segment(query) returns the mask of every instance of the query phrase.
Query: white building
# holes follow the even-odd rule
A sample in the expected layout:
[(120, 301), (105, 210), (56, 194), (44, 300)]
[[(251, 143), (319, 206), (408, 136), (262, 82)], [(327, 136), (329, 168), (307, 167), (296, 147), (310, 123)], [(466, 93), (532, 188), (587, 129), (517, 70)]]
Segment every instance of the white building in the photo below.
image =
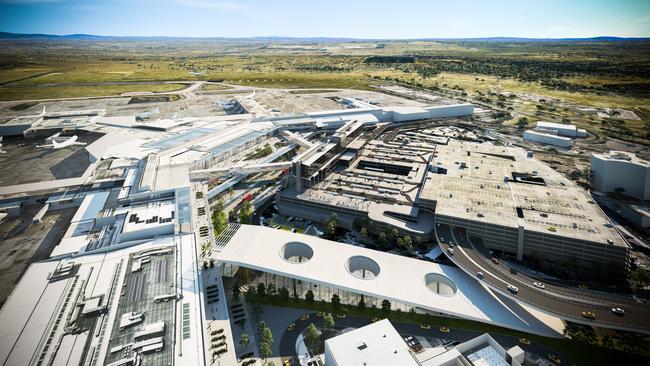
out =
[(518, 345), (506, 350), (487, 333), (460, 344), (454, 348), (443, 348), (436, 351), (428, 349), (417, 353), (410, 349), (402, 337), (388, 320), (385, 319), (342, 334), (325, 341), (325, 366), (357, 365), (388, 366), (398, 365), (403, 366), (455, 366), (460, 365), (493, 366), (521, 366), (524, 361), (524, 352)]
[(390, 366), (398, 365), (403, 366), (419, 366), (418, 362), (400, 335), (387, 318), (326, 340), (325, 345), (325, 366), (359, 365)]
[(546, 144), (566, 148), (571, 148), (571, 139), (567, 137), (558, 136), (557, 134), (545, 133), (533, 130), (528, 130), (524, 132), (524, 139), (528, 141), (539, 142)]
[[(227, 234), (218, 239), (214, 250), (220, 252), (215, 258), (224, 276), (231, 277), (240, 266), (257, 271), (253, 282), (271, 284), (278, 288), (285, 287), (302, 299), (308, 290), (312, 290), (316, 299), (330, 299), (334, 293), (338, 294), (342, 304), (357, 304), (363, 295), (366, 306), (380, 306), (383, 299), (391, 301), (393, 309), (405, 311), (415, 308), (423, 312), (440, 313), (547, 336), (557, 336), (557, 331), (550, 328), (534, 315), (514, 304), (506, 305), (473, 277), (458, 268), (327, 240), (315, 237), (267, 227), (250, 225), (230, 225)], [(250, 243), (265, 243), (262, 245), (250, 245)]]
[(650, 200), (650, 165), (648, 162), (638, 158), (634, 154), (618, 151), (612, 151), (608, 154), (592, 154), (591, 163), (591, 168), (592, 176), (591, 183), (594, 190), (605, 192), (613, 192), (618, 188), (623, 188), (626, 195), (642, 200)]
[(583, 129), (577, 129), (576, 125), (568, 124), (560, 124), (556, 123), (539, 121), (536, 129), (541, 132), (555, 134), (562, 136), (574, 138), (579, 137), (587, 137), (587, 132)]

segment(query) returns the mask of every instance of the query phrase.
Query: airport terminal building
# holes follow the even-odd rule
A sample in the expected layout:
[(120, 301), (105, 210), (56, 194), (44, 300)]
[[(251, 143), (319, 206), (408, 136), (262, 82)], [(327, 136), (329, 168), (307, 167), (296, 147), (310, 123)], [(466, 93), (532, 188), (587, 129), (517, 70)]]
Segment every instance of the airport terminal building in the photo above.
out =
[(470, 238), (494, 251), (510, 254), (520, 260), (528, 259), (550, 263), (568, 264), (570, 268), (591, 268), (603, 272), (618, 273), (629, 269), (629, 246), (588, 193), (521, 148), (443, 138), (430, 129), (393, 132), (363, 140), (364, 134), (350, 143), (338, 162), (327, 162), (331, 167), (314, 183), (307, 185), (292, 184), (278, 195), (278, 207), (281, 213), (323, 222), (335, 211), (341, 225), (350, 228), (356, 223), (369, 223), (375, 234), (390, 228), (397, 228), (400, 234), (425, 242), (433, 238), (436, 222), (465, 229)]

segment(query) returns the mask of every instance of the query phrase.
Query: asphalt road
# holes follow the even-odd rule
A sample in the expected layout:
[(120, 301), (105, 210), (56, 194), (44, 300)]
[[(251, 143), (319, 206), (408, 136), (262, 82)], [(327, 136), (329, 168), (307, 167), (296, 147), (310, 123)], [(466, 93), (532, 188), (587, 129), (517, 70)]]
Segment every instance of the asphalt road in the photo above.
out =
[[(483, 281), (491, 288), (513, 299), (524, 302), (540, 310), (570, 321), (583, 324), (609, 328), (621, 329), (646, 333), (650, 333), (650, 306), (637, 302), (634, 298), (561, 286), (545, 283), (545, 289), (539, 289), (533, 286), (533, 282), (538, 280), (518, 271), (512, 270), (502, 260), (498, 265), (491, 262), (488, 253), (481, 253), (481, 248), (477, 248), (471, 243), (461, 229), (451, 229), (448, 225), (436, 224), (436, 232), (438, 241), (446, 255), (458, 266), (473, 276), (480, 271), (485, 275)], [(584, 310), (596, 313), (596, 320), (584, 319), (581, 314)], [(611, 310), (612, 307), (621, 307), (626, 311), (624, 316), (615, 315)], [(512, 294), (507, 288), (510, 283), (518, 288), (517, 294)], [(454, 242), (454, 254), (450, 255), (448, 251), (450, 240)]]
[[(441, 333), (438, 327), (432, 326), (431, 329), (426, 330), (415, 324), (391, 321), (396, 330), (404, 337), (409, 335), (443, 339), (463, 343), (484, 333), (465, 330), (450, 329), (450, 333)], [(318, 318), (315, 313), (310, 313), (310, 319), (302, 322), (299, 318), (295, 320), (296, 328), (290, 332), (285, 330), (280, 341), (280, 353), (284, 359), (295, 355), (295, 345), (299, 334), (312, 323), (317, 325), (322, 325), (322, 318)], [(518, 338), (513, 336), (494, 334), (490, 334), (496, 341), (506, 349), (519, 345), (525, 352), (535, 354), (542, 358), (546, 358), (550, 354), (555, 354), (562, 360), (561, 364), (568, 365), (572, 364), (566, 357), (556, 352), (541, 345), (533, 343), (526, 345), (519, 343)], [(372, 323), (369, 318), (354, 316), (348, 316), (344, 319), (334, 318), (337, 330), (348, 328), (358, 328)]]

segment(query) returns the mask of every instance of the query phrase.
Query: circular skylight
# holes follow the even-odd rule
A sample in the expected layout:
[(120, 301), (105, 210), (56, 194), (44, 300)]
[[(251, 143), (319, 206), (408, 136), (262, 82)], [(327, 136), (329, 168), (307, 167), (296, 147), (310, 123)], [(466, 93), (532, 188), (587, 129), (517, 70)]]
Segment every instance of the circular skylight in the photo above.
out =
[(346, 269), (354, 276), (361, 279), (374, 279), (379, 275), (380, 271), (380, 266), (372, 259), (368, 257), (364, 256), (352, 256), (346, 260), (345, 265)]

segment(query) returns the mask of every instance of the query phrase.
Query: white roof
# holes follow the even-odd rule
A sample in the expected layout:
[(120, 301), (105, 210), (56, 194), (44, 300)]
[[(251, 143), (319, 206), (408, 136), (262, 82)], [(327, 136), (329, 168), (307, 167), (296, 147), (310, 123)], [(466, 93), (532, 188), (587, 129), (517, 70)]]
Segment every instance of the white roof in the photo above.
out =
[(492, 346), (489, 345), (481, 349), (468, 355), (467, 358), (474, 366), (510, 366), (506, 361)]
[[(191, 338), (183, 339), (183, 349), (192, 351), (183, 353), (182, 359), (175, 352), (176, 364), (202, 365), (203, 348), (202, 339), (202, 322), (197, 316), (200, 298), (199, 286), (196, 275), (192, 270), (195, 258), (188, 254), (194, 251), (194, 235), (160, 237), (138, 245), (106, 253), (86, 255), (55, 261), (38, 262), (30, 265), (16, 287), (0, 310), (0, 365), (27, 365), (33, 357), (38, 358), (42, 349), (38, 346), (50, 333), (53, 323), (74, 280), (74, 276), (51, 282), (46, 278), (57, 266), (73, 263), (79, 265), (77, 275), (87, 281), (88, 285), (83, 287), (83, 297), (87, 298), (109, 294), (115, 279), (117, 288), (121, 288), (126, 267), (122, 266), (121, 275), (115, 277), (115, 271), (120, 261), (126, 262), (129, 254), (146, 250), (166, 247), (173, 243), (182, 251), (182, 268), (189, 271), (182, 284), (184, 291), (183, 303), (189, 303), (193, 309), (191, 321)], [(66, 335), (57, 351), (57, 357), (54, 363), (76, 361), (83, 353), (87, 337), (92, 337), (90, 347), (95, 348), (98, 339), (87, 332), (75, 336)], [(105, 316), (109, 325), (119, 320), (118, 305), (121, 300), (118, 295)], [(108, 350), (112, 327), (108, 327), (101, 347), (99, 359), (103, 365), (103, 356)], [(63, 322), (74, 307), (74, 300), (77, 292), (73, 292), (73, 296), (64, 313)], [(53, 339), (58, 340), (65, 330), (63, 326), (58, 326)], [(170, 325), (171, 319), (161, 315), (156, 321), (165, 321)], [(55, 352), (50, 346), (46, 360)], [(75, 291), (82, 289), (77, 285)]]
[(550, 139), (557, 140), (555, 141), (571, 142), (571, 138), (567, 137), (564, 137), (552, 134), (542, 132), (533, 130), (526, 130), (524, 136), (525, 137), (529, 136), (529, 135), (533, 136), (537, 136), (544, 137)]
[(118, 127), (123, 127), (128, 128), (132, 127), (135, 123), (136, 119), (134, 115), (130, 116), (114, 116), (108, 117), (102, 116), (94, 117), (93, 120), (94, 123), (102, 125), (106, 125)]
[(561, 124), (549, 122), (540, 121), (536, 123), (538, 128), (557, 130), (576, 130), (576, 126), (571, 124)]
[(103, 209), (110, 192), (106, 191), (101, 192), (92, 193), (85, 196), (82, 202), (71, 221), (72, 222), (79, 222), (83, 221), (90, 220), (96, 217), (99, 212)]
[[(520, 317), (522, 313), (516, 314), (498, 299), (494, 294), (475, 279), (458, 268), (368, 249), (301, 234), (259, 226), (241, 225), (223, 249), (216, 255), (219, 260), (262, 271), (326, 285), (434, 311), (527, 331), (542, 334), (558, 334), (544, 326), (532, 317)], [(379, 274), (373, 279), (362, 279), (351, 274), (346, 265), (347, 260), (352, 256), (370, 257), (380, 268)], [(286, 243), (304, 243), (313, 250), (313, 257), (306, 262), (296, 263), (285, 260), (282, 253)], [(425, 279), (428, 274), (437, 274), (452, 281), (457, 286), (457, 292), (451, 296), (443, 296), (429, 289)]]
[(358, 365), (389, 366), (398, 365), (402, 366), (419, 365), (414, 358), (409, 352), (409, 348), (399, 334), (392, 325), (389, 320), (384, 319), (379, 321), (326, 340), (326, 346), (330, 351), (337, 365)]

